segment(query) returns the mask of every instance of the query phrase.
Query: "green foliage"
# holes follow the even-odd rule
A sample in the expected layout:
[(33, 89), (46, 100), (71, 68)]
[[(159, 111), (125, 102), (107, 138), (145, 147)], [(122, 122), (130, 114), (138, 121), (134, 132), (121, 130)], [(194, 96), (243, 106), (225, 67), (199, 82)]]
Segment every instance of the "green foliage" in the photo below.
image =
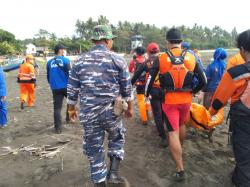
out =
[(0, 55), (4, 55), (17, 53), (21, 53), (23, 49), (23, 46), (20, 40), (16, 40), (14, 35), (11, 33), (2, 29), (0, 29)]
[(0, 44), (0, 55), (2, 55), (13, 54), (15, 51), (15, 46), (11, 44), (10, 44), (6, 41), (2, 42)]
[[(131, 23), (127, 21), (122, 22), (120, 21), (117, 26), (111, 25), (113, 30), (114, 34), (118, 36), (114, 42), (114, 50), (121, 52), (130, 52), (131, 48), (131, 37), (134, 35), (142, 35), (144, 39), (144, 46), (151, 42), (155, 42), (159, 44), (162, 51), (165, 47), (165, 35), (169, 28), (165, 27), (159, 28), (154, 25), (145, 24), (141, 23)], [(203, 27), (196, 24), (192, 27), (187, 27), (183, 25), (175, 28), (180, 29), (184, 36), (186, 41), (190, 43), (192, 48), (205, 49), (213, 49), (219, 47), (230, 48), (234, 48), (235, 40), (237, 36), (237, 32), (235, 27), (231, 33), (230, 33), (217, 26), (211, 29), (207, 27)], [(79, 36), (84, 38), (88, 40), (90, 37), (93, 27), (99, 23), (98, 21), (94, 21), (91, 17), (85, 22), (77, 19), (76, 26), (76, 31)], [(104, 17), (105, 19), (105, 23), (109, 22), (105, 16), (100, 16), (98, 20)]]
[(100, 15), (97, 21), (94, 21), (91, 17), (85, 22), (78, 19), (76, 22), (76, 32), (80, 37), (85, 39), (86, 40), (90, 40), (92, 31), (94, 26), (102, 24), (109, 24), (109, 20), (104, 16)]
[(15, 42), (15, 36), (11, 33), (7, 31), (0, 29), (0, 42), (4, 42), (5, 41), (11, 43)]
[[(24, 50), (24, 46), (29, 43), (32, 43), (37, 46), (41, 47), (48, 48), (52, 51), (56, 44), (61, 43), (66, 46), (69, 53), (76, 54), (87, 51), (92, 45), (90, 40), (93, 28), (95, 26), (99, 24), (109, 24), (109, 21), (106, 16), (100, 15), (97, 20), (93, 20), (91, 17), (84, 21), (78, 19), (75, 24), (77, 36), (75, 35), (71, 37), (58, 38), (55, 33), (50, 33), (46, 30), (40, 29), (34, 38), (21, 41), (16, 40), (14, 35), (4, 30), (0, 29), (0, 50), (1, 54), (19, 53)], [(126, 21), (121, 21), (116, 25), (111, 25), (113, 32), (117, 37), (114, 41), (113, 50), (120, 52), (131, 53), (131, 37), (135, 35), (142, 35), (144, 43), (142, 44), (146, 47), (148, 43), (155, 42), (159, 44), (161, 50), (165, 50), (166, 41), (165, 36), (170, 27), (165, 26), (160, 28), (153, 25), (145, 24), (141, 22), (139, 23), (133, 23)], [(175, 28), (180, 29), (184, 36), (185, 40), (191, 44), (191, 48), (204, 49), (213, 49), (218, 47), (233, 48), (238, 34), (235, 27), (230, 33), (217, 26), (212, 29), (195, 24), (193, 27), (189, 27), (182, 25)]]

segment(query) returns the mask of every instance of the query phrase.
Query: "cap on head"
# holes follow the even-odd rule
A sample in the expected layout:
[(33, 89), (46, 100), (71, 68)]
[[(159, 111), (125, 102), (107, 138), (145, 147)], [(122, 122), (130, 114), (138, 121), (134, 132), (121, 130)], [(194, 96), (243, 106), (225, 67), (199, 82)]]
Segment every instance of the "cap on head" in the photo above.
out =
[(62, 49), (66, 49), (66, 47), (65, 46), (61, 44), (57, 44), (54, 49), (55, 54), (58, 54), (59, 50)]
[(135, 50), (136, 55), (141, 56), (145, 54), (145, 49), (142, 47), (137, 47)]
[(33, 55), (31, 54), (27, 54), (25, 57), (26, 61), (28, 59), (34, 59)]
[(181, 43), (183, 40), (183, 36), (179, 30), (175, 28), (173, 28), (169, 30), (166, 34), (166, 40), (170, 42), (179, 43)]
[(111, 39), (116, 38), (116, 36), (112, 34), (112, 30), (110, 26), (106, 25), (98, 25), (94, 27), (93, 30), (91, 40), (94, 40), (98, 41), (104, 39)]
[(155, 54), (156, 53), (160, 52), (160, 49), (158, 44), (156, 43), (152, 43), (154, 42), (150, 43), (149, 43), (147, 47), (147, 53)]

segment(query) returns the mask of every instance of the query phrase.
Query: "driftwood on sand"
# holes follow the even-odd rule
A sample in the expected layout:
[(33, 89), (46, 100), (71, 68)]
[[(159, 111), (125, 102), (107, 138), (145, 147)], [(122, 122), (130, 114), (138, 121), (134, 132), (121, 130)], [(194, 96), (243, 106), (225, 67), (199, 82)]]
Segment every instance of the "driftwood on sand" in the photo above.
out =
[[(4, 153), (0, 154), (0, 157), (8, 155), (16, 155), (20, 152), (27, 152), (31, 155), (37, 156), (41, 158), (52, 158), (54, 157), (61, 152), (61, 150), (65, 148), (71, 141), (70, 139), (66, 140), (57, 139), (57, 143), (63, 144), (64, 145), (56, 146), (46, 145), (36, 146), (36, 144), (30, 144), (32, 145), (24, 146), (23, 143), (20, 147), (16, 148), (12, 148), (9, 146), (7, 146), (1, 147), (1, 152), (3, 152)], [(63, 160), (61, 156), (60, 154), (61, 160)]]
[(55, 139), (57, 139), (57, 143), (62, 144), (64, 144), (59, 146), (44, 145), (40, 146), (36, 146), (36, 144), (32, 144), (27, 146), (24, 146), (23, 143), (20, 147), (16, 148), (12, 148), (9, 146), (7, 146), (1, 147), (1, 152), (3, 152), (0, 156), (1, 157), (9, 155), (16, 155), (20, 152), (27, 152), (31, 154), (29, 155), (33, 155), (39, 157), (40, 159), (45, 158), (52, 158), (58, 155), (60, 159), (61, 163), (61, 170), (63, 170), (64, 163), (63, 162), (63, 158), (60, 153), (61, 153), (62, 149), (64, 149), (71, 141), (70, 139), (64, 140), (62, 140), (58, 138)]

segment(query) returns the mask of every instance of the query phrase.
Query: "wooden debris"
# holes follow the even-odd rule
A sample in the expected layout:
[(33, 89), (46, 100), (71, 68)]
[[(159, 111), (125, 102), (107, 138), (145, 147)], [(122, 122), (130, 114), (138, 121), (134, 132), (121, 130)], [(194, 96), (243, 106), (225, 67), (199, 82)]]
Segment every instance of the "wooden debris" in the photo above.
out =
[[(3, 152), (6, 152), (2, 154), (1, 153), (0, 157), (3, 156), (10, 155), (8, 154), (16, 155), (21, 151), (30, 153), (32, 155), (40, 157), (40, 159), (43, 158), (52, 158), (54, 157), (61, 152), (61, 150), (65, 148), (70, 142), (71, 141), (65, 141), (68, 142), (63, 144), (65, 145), (59, 146), (54, 146), (46, 145), (35, 147), (35, 144), (32, 144), (28, 146), (21, 145), (19, 148), (13, 149), (12, 148), (8, 146), (6, 147), (2, 147)], [(61, 156), (60, 156), (62, 163), (62, 170), (63, 168), (63, 160)], [(60, 143), (62, 143), (61, 141)]]

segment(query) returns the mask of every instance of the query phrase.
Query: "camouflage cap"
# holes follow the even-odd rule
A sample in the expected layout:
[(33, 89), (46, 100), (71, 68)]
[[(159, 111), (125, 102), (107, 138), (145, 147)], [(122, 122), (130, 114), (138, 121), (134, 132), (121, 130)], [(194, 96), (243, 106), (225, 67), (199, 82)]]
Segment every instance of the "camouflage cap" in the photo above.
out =
[(116, 36), (112, 34), (112, 29), (107, 25), (98, 25), (94, 27), (92, 35), (91, 40), (95, 40), (110, 39), (116, 38)]

